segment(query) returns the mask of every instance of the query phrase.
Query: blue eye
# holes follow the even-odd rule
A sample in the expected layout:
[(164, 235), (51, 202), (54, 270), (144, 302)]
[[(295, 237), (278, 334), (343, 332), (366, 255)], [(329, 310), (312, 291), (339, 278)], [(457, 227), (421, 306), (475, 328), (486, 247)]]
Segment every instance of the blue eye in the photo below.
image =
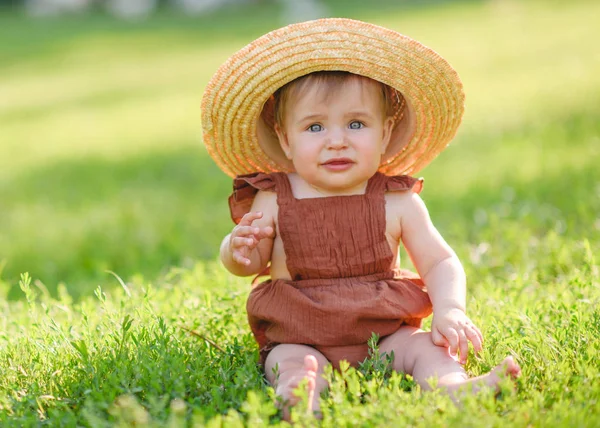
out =
[(308, 129), (311, 132), (319, 132), (323, 130), (323, 128), (321, 125), (317, 124), (313, 124), (309, 126)]
[(349, 128), (355, 130), (360, 129), (364, 127), (364, 125), (362, 122), (356, 121), (354, 121), (349, 124)]

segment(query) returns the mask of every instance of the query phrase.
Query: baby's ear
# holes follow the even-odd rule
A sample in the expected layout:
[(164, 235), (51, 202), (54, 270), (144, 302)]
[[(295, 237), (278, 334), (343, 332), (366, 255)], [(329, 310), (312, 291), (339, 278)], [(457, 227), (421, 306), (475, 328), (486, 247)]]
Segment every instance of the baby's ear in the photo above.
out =
[(291, 160), (292, 156), (291, 155), (291, 150), (288, 139), (286, 134), (281, 128), (278, 123), (274, 123), (274, 129), (279, 141), (281, 147), (283, 151), (286, 156), (286, 158)]
[(392, 130), (393, 130), (394, 121), (393, 117), (389, 116), (385, 119), (383, 126), (382, 144), (381, 151), (381, 155), (385, 154), (386, 151), (391, 139)]

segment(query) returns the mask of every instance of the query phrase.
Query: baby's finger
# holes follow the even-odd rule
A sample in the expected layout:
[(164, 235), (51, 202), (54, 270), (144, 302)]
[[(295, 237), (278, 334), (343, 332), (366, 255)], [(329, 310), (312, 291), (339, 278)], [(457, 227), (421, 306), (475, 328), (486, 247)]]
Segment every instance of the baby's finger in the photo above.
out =
[(470, 326), (466, 328), (466, 332), (467, 338), (472, 342), (475, 353), (477, 353), (481, 351), (483, 347), (482, 337), (481, 334), (477, 328), (478, 327), (472, 326)]
[(245, 257), (238, 251), (237, 251), (232, 254), (232, 259), (238, 263), (243, 265), (247, 266), (251, 263), (250, 259), (249, 259)]
[(273, 238), (275, 234), (274, 231), (273, 227), (269, 226), (266, 226), (268, 227), (261, 228), (257, 234), (255, 234), (257, 239), (272, 238)]
[(261, 212), (247, 212), (242, 218), (238, 224), (238, 225), (243, 226), (250, 226), (254, 220), (261, 218), (264, 214)]
[(449, 346), (448, 342), (442, 334), (435, 328), (431, 331), (432, 337), (432, 341), (435, 345), (443, 347), (447, 347)]
[(250, 238), (244, 237), (234, 237), (231, 241), (233, 247), (236, 248), (244, 247), (248, 247), (253, 245), (255, 241), (251, 236)]
[(233, 234), (237, 237), (238, 236), (243, 236), (247, 237), (249, 236), (258, 234), (260, 232), (260, 228), (252, 226), (241, 226), (243, 227), (237, 226)]
[(468, 342), (466, 334), (464, 330), (459, 330), (458, 334), (459, 340), (460, 357), (459, 360), (461, 364), (465, 364), (467, 360), (468, 350)]
[(450, 328), (444, 332), (444, 335), (447, 341), (448, 341), (450, 354), (453, 356), (456, 356), (458, 351), (459, 339), (457, 332), (454, 329)]

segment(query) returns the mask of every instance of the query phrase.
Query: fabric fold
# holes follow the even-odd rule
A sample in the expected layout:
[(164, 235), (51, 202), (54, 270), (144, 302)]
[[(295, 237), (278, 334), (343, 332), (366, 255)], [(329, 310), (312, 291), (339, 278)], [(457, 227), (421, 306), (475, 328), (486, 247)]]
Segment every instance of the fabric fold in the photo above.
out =
[(402, 191), (411, 190), (418, 194), (422, 191), (423, 187), (423, 178), (416, 178), (411, 176), (405, 175), (397, 175), (395, 176), (386, 176), (385, 189), (387, 191)]

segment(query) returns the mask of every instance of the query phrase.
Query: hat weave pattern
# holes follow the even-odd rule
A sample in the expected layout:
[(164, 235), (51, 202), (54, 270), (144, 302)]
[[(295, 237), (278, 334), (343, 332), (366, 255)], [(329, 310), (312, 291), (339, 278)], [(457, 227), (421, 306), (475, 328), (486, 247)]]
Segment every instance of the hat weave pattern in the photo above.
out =
[(268, 141), (257, 132), (263, 107), (271, 95), (283, 85), (301, 76), (318, 71), (345, 71), (368, 77), (386, 84), (400, 92), (406, 101), (409, 114), (402, 119), (406, 122), (402, 130), (395, 131), (379, 170), (388, 174), (413, 174), (421, 169), (442, 151), (455, 135), (461, 121), (464, 109), (464, 96), (462, 84), (455, 70), (437, 53), (414, 40), (392, 30), (364, 22), (341, 18), (329, 18), (289, 25), (262, 36), (233, 55), (218, 69), (206, 87), (202, 102), (203, 139), (208, 152), (222, 170), (230, 176), (258, 172), (292, 171), (291, 164), (283, 156), (277, 141)]

